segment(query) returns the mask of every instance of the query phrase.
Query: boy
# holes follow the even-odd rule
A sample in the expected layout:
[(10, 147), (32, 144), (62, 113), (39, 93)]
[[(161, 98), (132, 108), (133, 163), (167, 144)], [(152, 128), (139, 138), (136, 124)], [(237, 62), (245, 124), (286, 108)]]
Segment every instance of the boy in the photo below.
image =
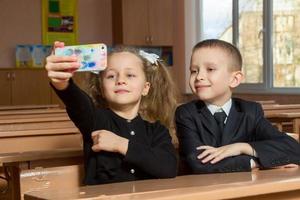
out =
[(297, 167), (300, 163), (300, 144), (292, 138), (274, 128), (269, 121), (264, 118), (263, 111), (260, 104), (230, 97), (232, 96), (232, 90), (240, 84), (243, 78), (243, 74), (241, 70), (242, 62), (242, 58), (238, 49), (229, 43), (219, 40), (214, 39), (203, 41), (197, 44), (193, 49), (190, 68), (190, 86), (194, 94), (198, 96), (199, 100), (193, 101), (178, 107), (176, 111), (176, 117), (177, 135), (179, 140), (180, 154), (194, 173), (234, 172), (235, 171), (249, 171), (254, 168), (258, 167), (263, 168), (269, 168), (282, 166), (289, 167)]

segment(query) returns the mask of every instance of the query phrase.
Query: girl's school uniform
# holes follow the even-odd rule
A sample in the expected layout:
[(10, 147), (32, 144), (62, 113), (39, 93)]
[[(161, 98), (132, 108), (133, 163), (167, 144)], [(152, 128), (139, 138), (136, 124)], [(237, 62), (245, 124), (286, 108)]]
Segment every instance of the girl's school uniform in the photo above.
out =
[[(79, 129), (83, 137), (85, 176), (84, 183), (89, 185), (93, 184), (97, 184), (136, 180), (154, 178), (166, 178), (175, 177), (177, 172), (177, 160), (174, 147), (172, 144), (168, 129), (158, 122), (152, 123), (142, 119), (140, 115), (131, 120), (124, 119), (109, 109), (100, 108), (96, 108), (91, 98), (84, 92), (76, 86), (71, 79), (69, 86), (64, 90), (57, 90), (53, 87), (57, 94), (64, 103), (69, 116), (74, 123)], [(91, 133), (97, 130), (107, 130), (116, 134), (129, 140), (128, 150), (125, 156), (118, 153), (104, 151), (96, 152), (92, 151), (93, 141), (91, 137)]]

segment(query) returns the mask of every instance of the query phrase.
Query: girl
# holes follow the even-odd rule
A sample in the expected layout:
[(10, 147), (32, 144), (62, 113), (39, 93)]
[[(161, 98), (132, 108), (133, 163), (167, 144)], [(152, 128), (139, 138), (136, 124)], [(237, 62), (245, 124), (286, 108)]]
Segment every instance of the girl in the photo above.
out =
[[(174, 93), (174, 86), (166, 69), (154, 54), (148, 54), (142, 51), (138, 52), (132, 49), (121, 48), (110, 54), (108, 58), (108, 67), (98, 75), (92, 75), (90, 92), (93, 99), (77, 87), (71, 78), (78, 67), (77, 58), (72, 56), (60, 56), (50, 55), (47, 59), (46, 67), (52, 86), (65, 105), (71, 119), (79, 129), (82, 134), (84, 143), (85, 184), (97, 184), (153, 178), (167, 178), (176, 176), (177, 160), (168, 130), (164, 125), (170, 126), (176, 103)], [(64, 43), (55, 41), (54, 48), (63, 47)]]

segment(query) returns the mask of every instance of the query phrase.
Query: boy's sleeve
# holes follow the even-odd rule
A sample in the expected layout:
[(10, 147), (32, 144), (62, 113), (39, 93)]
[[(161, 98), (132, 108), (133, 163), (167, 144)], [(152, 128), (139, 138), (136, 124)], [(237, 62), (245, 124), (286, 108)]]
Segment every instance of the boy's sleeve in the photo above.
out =
[(289, 164), (293, 163), (294, 164), (300, 164), (300, 144), (296, 140), (284, 133), (280, 131), (276, 128), (264, 117), (262, 107), (258, 104), (256, 112), (256, 120), (257, 118), (256, 125), (255, 134), (252, 142), (249, 143), (255, 150), (257, 154), (259, 163), (262, 168), (267, 168)]
[(197, 124), (192, 115), (193, 112), (188, 110), (183, 107), (179, 107), (176, 111), (175, 118), (176, 116), (176, 124), (178, 140), (179, 140), (180, 155), (185, 161), (191, 169), (193, 173), (207, 173), (226, 172), (247, 171), (251, 171), (250, 162), (251, 157), (246, 155), (241, 155), (233, 157), (226, 158), (215, 164), (206, 163), (202, 163), (197, 157), (200, 153), (196, 148), (204, 144), (202, 140), (202, 134), (201, 129), (197, 127)]
[(94, 116), (94, 106), (92, 101), (90, 97), (84, 92), (74, 83), (72, 79), (70, 79), (69, 84), (67, 88), (63, 90), (58, 90), (51, 84), (52, 87), (58, 96), (63, 102), (66, 107), (67, 112), (70, 118), (83, 134), (85, 133), (89, 133), (91, 132), (93, 128)]
[(125, 156), (125, 161), (133, 164), (139, 167), (139, 168), (157, 178), (171, 178), (177, 176), (177, 160), (174, 147), (171, 141), (171, 137), (168, 130), (164, 126), (160, 125), (155, 128), (153, 134), (154, 136), (151, 144), (140, 143), (136, 140), (129, 140), (128, 150)]

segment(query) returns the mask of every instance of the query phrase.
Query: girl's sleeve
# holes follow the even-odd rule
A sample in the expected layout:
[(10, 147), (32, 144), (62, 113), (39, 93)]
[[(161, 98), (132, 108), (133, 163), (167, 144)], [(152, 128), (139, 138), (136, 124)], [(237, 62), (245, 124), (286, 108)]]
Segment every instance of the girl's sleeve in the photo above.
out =
[(255, 150), (257, 154), (259, 163), (262, 168), (267, 168), (289, 164), (293, 163), (294, 164), (300, 164), (300, 144), (296, 140), (284, 133), (280, 131), (276, 128), (264, 117), (262, 108), (259, 104), (257, 107), (256, 117), (257, 121), (256, 124), (255, 137), (252, 142), (249, 143)]
[(70, 79), (69, 84), (67, 88), (63, 90), (58, 90), (54, 87), (51, 85), (60, 99), (62, 100), (66, 107), (67, 112), (70, 118), (83, 135), (85, 135), (85, 133), (91, 133), (93, 128), (94, 122), (94, 111), (95, 113), (94, 105), (91, 98), (74, 83), (72, 79)]
[(157, 178), (171, 178), (176, 176), (177, 172), (177, 160), (174, 147), (171, 141), (171, 137), (168, 130), (163, 126), (156, 123), (156, 127), (154, 129), (153, 133), (153, 137), (151, 145), (147, 144), (140, 143), (134, 140), (129, 140), (128, 150), (125, 156), (125, 161), (133, 164), (137, 166), (145, 172)]

